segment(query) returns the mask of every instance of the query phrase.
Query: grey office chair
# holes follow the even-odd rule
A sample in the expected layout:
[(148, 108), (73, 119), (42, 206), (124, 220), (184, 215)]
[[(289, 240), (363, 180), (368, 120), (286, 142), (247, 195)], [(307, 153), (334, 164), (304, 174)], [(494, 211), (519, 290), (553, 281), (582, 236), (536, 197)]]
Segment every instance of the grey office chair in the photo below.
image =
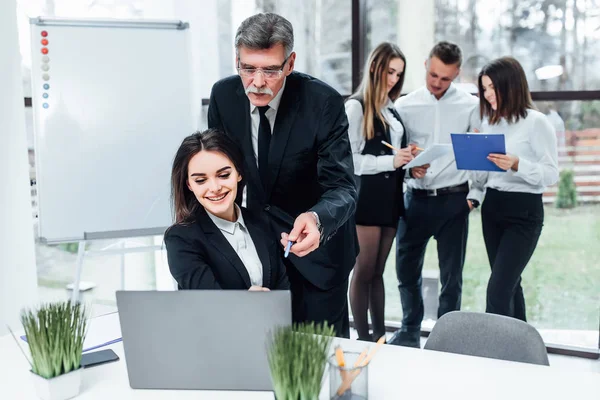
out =
[(481, 313), (455, 311), (446, 314), (437, 321), (424, 347), (426, 349), (468, 355), (543, 365), (549, 365), (548, 356), (544, 342), (537, 330), (530, 325), (520, 320), (500, 315)]

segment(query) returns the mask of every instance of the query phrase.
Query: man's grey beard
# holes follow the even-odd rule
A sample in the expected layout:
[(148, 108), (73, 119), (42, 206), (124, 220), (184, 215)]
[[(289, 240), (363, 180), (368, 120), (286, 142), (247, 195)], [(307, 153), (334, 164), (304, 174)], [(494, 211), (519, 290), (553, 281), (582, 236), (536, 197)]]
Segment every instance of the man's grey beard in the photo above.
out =
[(273, 93), (271, 89), (267, 87), (258, 88), (253, 85), (249, 85), (245, 90), (246, 96), (250, 93), (262, 94), (273, 95)]

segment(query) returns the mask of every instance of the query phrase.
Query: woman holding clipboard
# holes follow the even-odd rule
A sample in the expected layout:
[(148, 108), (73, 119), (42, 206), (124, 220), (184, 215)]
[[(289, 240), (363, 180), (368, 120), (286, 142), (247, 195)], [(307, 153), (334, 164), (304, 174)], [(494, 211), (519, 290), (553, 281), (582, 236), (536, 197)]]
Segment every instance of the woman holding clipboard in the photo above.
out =
[(505, 172), (490, 172), (482, 175), (486, 193), (482, 206), (482, 222), (484, 239), (491, 268), (491, 275), (487, 289), (486, 312), (504, 315), (526, 321), (526, 310), (521, 281), (521, 275), (534, 252), (542, 230), (544, 215), (542, 195), (546, 187), (558, 181), (557, 148), (555, 132), (545, 115), (534, 109), (524, 71), (516, 59), (504, 56), (484, 66), (478, 77), (478, 82), (482, 123), (481, 131), (487, 133), (500, 133), (505, 134), (506, 154), (489, 154), (488, 159)]
[[(350, 301), (356, 329), (360, 340), (373, 340), (385, 335), (384, 314), (385, 296), (383, 278), (385, 263), (395, 236), (399, 218), (404, 212), (402, 186), (405, 172), (400, 168), (412, 159), (411, 146), (407, 147), (404, 127), (393, 103), (400, 95), (404, 80), (406, 59), (398, 47), (385, 41), (373, 50), (364, 69), (364, 74), (360, 87), (347, 101), (345, 107), (349, 123), (349, 135), (358, 190), (356, 217), (357, 230), (360, 252), (357, 258), (350, 287)], [(370, 334), (367, 314), (370, 309), (373, 328), (373, 338)], [(394, 153), (390, 146), (400, 150)]]

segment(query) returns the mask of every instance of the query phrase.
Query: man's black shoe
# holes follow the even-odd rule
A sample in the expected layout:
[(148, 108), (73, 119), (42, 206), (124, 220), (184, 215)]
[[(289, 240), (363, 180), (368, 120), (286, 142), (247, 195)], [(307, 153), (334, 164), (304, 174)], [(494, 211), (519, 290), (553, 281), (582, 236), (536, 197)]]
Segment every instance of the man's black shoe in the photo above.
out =
[(401, 330), (397, 330), (392, 336), (388, 342), (387, 340), (387, 344), (416, 348), (420, 348), (420, 331), (410, 332), (405, 331)]

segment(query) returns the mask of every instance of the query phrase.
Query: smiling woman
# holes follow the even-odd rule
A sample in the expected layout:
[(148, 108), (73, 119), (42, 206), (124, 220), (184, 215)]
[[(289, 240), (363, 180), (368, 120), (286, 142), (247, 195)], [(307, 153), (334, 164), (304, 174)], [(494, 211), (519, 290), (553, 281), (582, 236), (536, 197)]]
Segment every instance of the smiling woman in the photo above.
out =
[(180, 289), (242, 289), (267, 291), (271, 289), (289, 289), (289, 284), (280, 256), (281, 248), (266, 226), (255, 216), (247, 210), (236, 205), (235, 200), (243, 185), (243, 160), (241, 151), (233, 139), (218, 130), (211, 129), (191, 135), (184, 139), (174, 158), (172, 173), (172, 200), (176, 223), (168, 229), (165, 235), (169, 268)]

